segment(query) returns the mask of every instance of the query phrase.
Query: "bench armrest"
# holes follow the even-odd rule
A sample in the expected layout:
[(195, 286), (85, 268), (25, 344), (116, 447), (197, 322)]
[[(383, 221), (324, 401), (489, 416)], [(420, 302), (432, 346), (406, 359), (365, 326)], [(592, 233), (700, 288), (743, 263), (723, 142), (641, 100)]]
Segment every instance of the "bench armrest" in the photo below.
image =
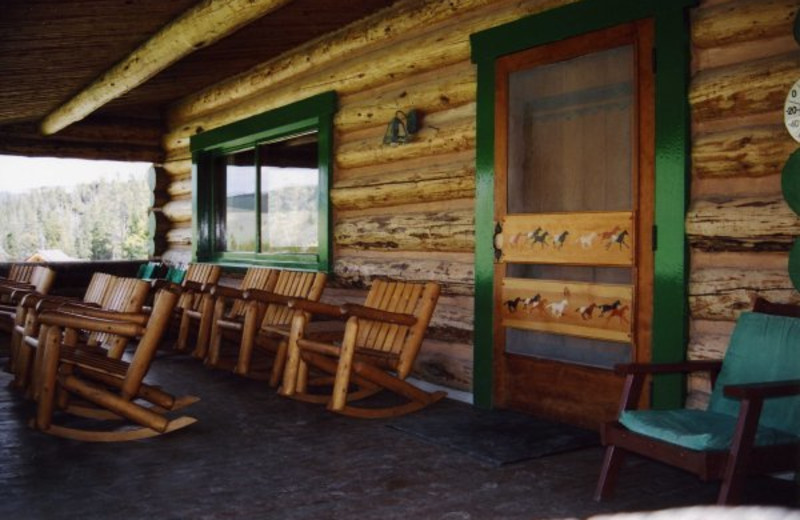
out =
[(736, 399), (749, 399), (758, 398), (762, 399), (800, 395), (800, 380), (785, 380), (765, 383), (753, 383), (724, 386), (724, 395)]

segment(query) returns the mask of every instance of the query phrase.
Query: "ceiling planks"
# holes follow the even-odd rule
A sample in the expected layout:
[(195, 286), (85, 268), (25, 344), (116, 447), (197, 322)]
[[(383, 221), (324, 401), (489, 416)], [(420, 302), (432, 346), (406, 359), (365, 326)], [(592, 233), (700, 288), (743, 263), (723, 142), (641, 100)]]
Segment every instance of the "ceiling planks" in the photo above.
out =
[[(195, 0), (0, 0), (0, 127), (9, 123), (40, 122), (45, 115), (74, 95), (123, 58), (163, 26), (195, 4)], [(199, 50), (158, 74), (145, 83), (99, 109), (97, 113), (99, 118), (149, 119), (153, 125), (160, 125), (162, 112), (171, 102), (227, 78), (390, 5), (394, 0), (295, 0), (212, 45)], [(0, 139), (0, 153), (17, 153), (3, 146), (15, 136), (13, 128), (4, 130)], [(25, 138), (27, 155), (37, 155), (26, 125)], [(74, 124), (93, 126), (94, 117)], [(61, 153), (68, 156), (69, 148), (61, 147)]]

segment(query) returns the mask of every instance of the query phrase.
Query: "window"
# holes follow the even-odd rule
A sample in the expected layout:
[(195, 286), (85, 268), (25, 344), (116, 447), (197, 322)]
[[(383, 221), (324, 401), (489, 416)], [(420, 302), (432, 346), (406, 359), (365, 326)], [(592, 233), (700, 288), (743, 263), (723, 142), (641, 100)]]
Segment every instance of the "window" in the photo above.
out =
[(328, 182), (332, 151), (332, 117), (336, 104), (335, 92), (329, 92), (195, 136), (191, 140), (194, 168), (195, 222), (195, 256), (197, 260), (233, 264), (258, 264), (329, 271), (329, 248)]

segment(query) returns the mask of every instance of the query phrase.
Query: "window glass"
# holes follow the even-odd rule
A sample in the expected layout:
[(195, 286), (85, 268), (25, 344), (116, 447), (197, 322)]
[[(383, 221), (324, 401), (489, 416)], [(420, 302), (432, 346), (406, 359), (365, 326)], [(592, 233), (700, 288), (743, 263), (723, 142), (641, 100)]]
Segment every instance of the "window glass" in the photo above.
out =
[(225, 243), (222, 250), (234, 252), (256, 252), (256, 207), (255, 193), (256, 187), (255, 154), (252, 149), (224, 156), (225, 194)]
[(317, 132), (307, 134), (263, 145), (259, 147), (261, 186), (261, 253), (316, 253), (318, 249), (319, 185), (318, 154)]

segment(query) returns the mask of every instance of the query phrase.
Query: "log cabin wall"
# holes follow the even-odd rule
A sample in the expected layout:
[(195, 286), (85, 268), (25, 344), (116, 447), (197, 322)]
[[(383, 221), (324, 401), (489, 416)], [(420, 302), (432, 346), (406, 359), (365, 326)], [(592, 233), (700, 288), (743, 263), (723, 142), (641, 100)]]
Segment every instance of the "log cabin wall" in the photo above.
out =
[[(374, 275), (413, 280), (435, 280), (443, 284), (443, 292), (415, 369), (415, 376), (461, 390), (471, 390), (474, 275), (475, 107), (476, 85), (475, 67), (470, 62), (469, 34), (569, 2), (562, 0), (464, 0), (456, 3), (433, 0), (406, 0), (313, 43), (176, 103), (168, 113), (168, 131), (164, 140), (169, 199), (160, 210), (169, 222), (164, 261), (188, 262), (191, 252), (191, 167), (188, 137), (200, 131), (211, 129), (333, 89), (339, 94), (339, 109), (335, 118), (335, 163), (330, 194), (333, 210), (333, 276), (322, 300), (364, 302), (365, 286)], [(412, 143), (394, 147), (380, 145), (387, 125), (396, 110), (419, 109), (424, 115), (421, 130)]]
[[(178, 102), (169, 111), (164, 145), (167, 159), (160, 173), (167, 196), (154, 209), (158, 218), (157, 235), (167, 238), (155, 250), (165, 261), (188, 262), (191, 255), (191, 164), (188, 141), (191, 136), (331, 89), (338, 92), (341, 104), (335, 119), (335, 163), (331, 185), (334, 273), (324, 301), (363, 301), (365, 284), (374, 276), (438, 280), (445, 288), (416, 368), (416, 376), (457, 389), (471, 389), (472, 366), (476, 68), (470, 63), (469, 34), (572, 2), (568, 0), (405, 0), (352, 25)], [(737, 312), (749, 304), (749, 294), (755, 290), (780, 302), (799, 299), (786, 274), (790, 236), (798, 234), (798, 221), (780, 199), (779, 172), (794, 145), (781, 126), (781, 109), (786, 89), (798, 77), (800, 58), (790, 32), (798, 1), (707, 0), (693, 11), (693, 83), (690, 95), (693, 112), (693, 195), (687, 225), (692, 246), (691, 293), (692, 320), (691, 357), (720, 357)], [(395, 147), (380, 146), (386, 125), (396, 110), (420, 109), (424, 115), (421, 131), (412, 143)], [(692, 381), (694, 403), (702, 400), (703, 381)]]
[[(798, 146), (783, 128), (783, 102), (790, 86), (800, 77), (800, 50), (792, 35), (792, 26), (800, 4), (799, 0), (703, 0), (692, 14), (692, 79), (689, 97), (692, 110), (692, 168), (691, 201), (686, 221), (691, 257), (689, 291), (691, 318), (688, 357), (692, 359), (719, 359), (724, 355), (736, 318), (741, 312), (750, 308), (755, 294), (774, 301), (800, 303), (800, 293), (794, 289), (788, 275), (788, 252), (796, 236), (800, 234), (800, 221), (781, 196), (780, 176), (784, 163)], [(703, 407), (707, 401), (710, 386), (706, 377), (695, 377), (689, 380), (689, 407)]]

